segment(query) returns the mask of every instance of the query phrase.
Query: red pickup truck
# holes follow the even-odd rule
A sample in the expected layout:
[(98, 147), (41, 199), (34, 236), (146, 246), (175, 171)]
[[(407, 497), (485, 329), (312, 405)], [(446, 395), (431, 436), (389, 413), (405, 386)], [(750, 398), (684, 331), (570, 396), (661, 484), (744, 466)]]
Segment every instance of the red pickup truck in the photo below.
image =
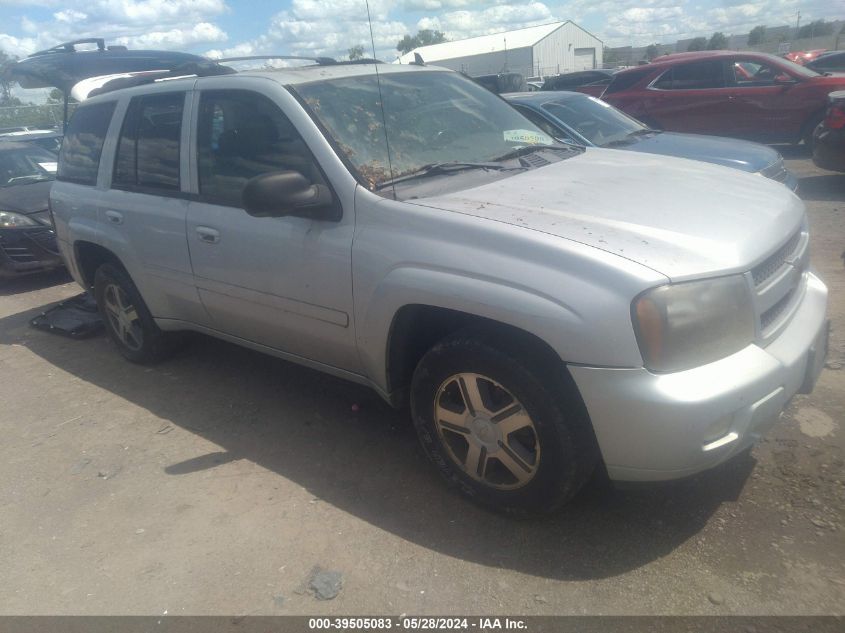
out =
[(656, 128), (672, 131), (697, 133), (742, 138), (768, 143), (796, 143), (802, 140), (811, 146), (813, 129), (823, 120), (829, 92), (845, 89), (845, 74), (822, 74), (776, 56), (754, 52), (708, 51), (674, 54), (658, 58), (650, 64), (617, 73), (603, 95), (603, 99), (632, 116)]

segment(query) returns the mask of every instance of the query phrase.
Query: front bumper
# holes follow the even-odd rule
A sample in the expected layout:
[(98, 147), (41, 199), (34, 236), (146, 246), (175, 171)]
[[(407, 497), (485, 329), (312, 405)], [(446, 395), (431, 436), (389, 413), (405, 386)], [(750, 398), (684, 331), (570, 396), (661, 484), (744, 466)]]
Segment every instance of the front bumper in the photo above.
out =
[(7, 279), (17, 277), (24, 274), (56, 269), (63, 267), (63, 261), (58, 251), (58, 247), (54, 232), (49, 227), (34, 227), (32, 228), (0, 229), (0, 279)]
[(783, 331), (764, 348), (752, 345), (724, 359), (686, 371), (669, 374), (654, 374), (643, 368), (627, 369), (601, 368), (569, 365), (569, 370), (585, 401), (610, 478), (625, 481), (653, 481), (679, 478), (713, 467), (753, 444), (778, 418), (784, 407), (796, 393), (811, 389), (823, 365), (827, 339), (827, 288), (815, 274), (808, 273), (806, 292), (800, 305)]

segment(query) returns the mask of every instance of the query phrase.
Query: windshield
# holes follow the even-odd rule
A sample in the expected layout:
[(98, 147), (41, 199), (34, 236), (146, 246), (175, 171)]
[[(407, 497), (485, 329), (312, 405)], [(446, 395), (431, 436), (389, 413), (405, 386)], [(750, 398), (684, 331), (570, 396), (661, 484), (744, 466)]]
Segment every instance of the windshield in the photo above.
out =
[(56, 170), (56, 156), (45, 150), (36, 147), (16, 149), (0, 149), (0, 187), (7, 187), (15, 185), (54, 179)]
[[(381, 93), (384, 97), (383, 118), (376, 75), (329, 80), (294, 86), (316, 118), (321, 122), (363, 180), (374, 190), (382, 183), (417, 171), (426, 166), (438, 163), (495, 161), (521, 147), (532, 145), (555, 145), (556, 141), (538, 128), (500, 98), (457, 73), (432, 71), (381, 74)], [(382, 120), (386, 121), (387, 145)]]
[(795, 74), (804, 77), (816, 77), (820, 75), (820, 73), (787, 59), (768, 54), (762, 55), (768, 58), (782, 67), (786, 66), (786, 69)]
[(565, 125), (573, 129), (595, 145), (601, 146), (626, 140), (633, 134), (648, 130), (645, 126), (606, 103), (595, 98), (584, 95), (554, 102), (545, 103), (540, 107)]

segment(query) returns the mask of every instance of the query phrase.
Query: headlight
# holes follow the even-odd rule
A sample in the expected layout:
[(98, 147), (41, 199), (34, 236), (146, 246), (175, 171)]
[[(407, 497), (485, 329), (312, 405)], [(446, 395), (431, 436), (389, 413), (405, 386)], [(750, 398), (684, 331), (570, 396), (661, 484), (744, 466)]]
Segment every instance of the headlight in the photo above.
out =
[(0, 211), (0, 228), (16, 228), (36, 226), (40, 226), (38, 222), (24, 215), (17, 213), (6, 211)]
[(637, 339), (646, 367), (656, 372), (680, 371), (720, 359), (738, 351), (753, 341), (755, 331), (750, 292), (745, 279), (740, 275), (661, 286), (639, 296), (632, 304), (632, 319)]

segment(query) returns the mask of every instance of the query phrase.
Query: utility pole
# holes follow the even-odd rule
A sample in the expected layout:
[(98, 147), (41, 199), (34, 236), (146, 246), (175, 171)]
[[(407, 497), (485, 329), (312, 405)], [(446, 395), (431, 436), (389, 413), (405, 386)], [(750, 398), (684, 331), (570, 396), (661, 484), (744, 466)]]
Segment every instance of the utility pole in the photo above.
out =
[(797, 13), (795, 39), (797, 39), (800, 28), (800, 22), (801, 16), (800, 9)]

